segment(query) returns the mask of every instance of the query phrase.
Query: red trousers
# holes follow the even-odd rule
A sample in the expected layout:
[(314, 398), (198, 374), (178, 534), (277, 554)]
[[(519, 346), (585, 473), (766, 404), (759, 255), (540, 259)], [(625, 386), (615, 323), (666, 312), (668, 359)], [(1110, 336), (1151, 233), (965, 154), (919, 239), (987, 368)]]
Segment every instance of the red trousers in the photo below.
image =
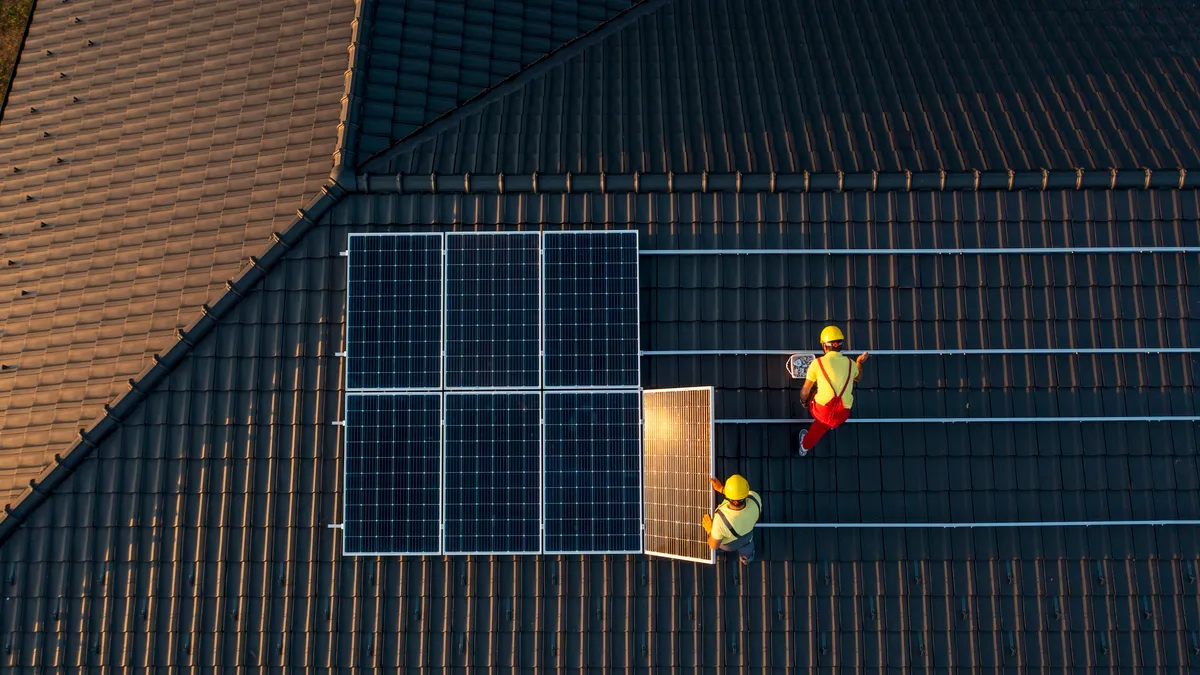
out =
[(821, 439), (831, 428), (819, 420), (814, 420), (803, 440), (802, 445), (806, 451), (814, 448)]
[(845, 409), (833, 414), (826, 412), (825, 407), (812, 401), (809, 406), (810, 412), (814, 415), (814, 420), (805, 436), (802, 444), (805, 450), (811, 450), (829, 430), (837, 428), (850, 417), (850, 409)]

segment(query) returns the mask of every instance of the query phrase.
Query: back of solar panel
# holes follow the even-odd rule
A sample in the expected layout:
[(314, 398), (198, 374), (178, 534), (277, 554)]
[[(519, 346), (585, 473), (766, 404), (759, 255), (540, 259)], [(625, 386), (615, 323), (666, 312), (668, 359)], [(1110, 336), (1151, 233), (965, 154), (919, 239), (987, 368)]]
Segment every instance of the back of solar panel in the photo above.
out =
[(709, 549), (700, 519), (713, 511), (715, 494), (708, 481), (715, 471), (714, 424), (713, 410), (714, 391), (711, 387), (644, 390), (644, 509), (645, 526), (644, 551), (649, 555), (714, 564), (715, 552)]

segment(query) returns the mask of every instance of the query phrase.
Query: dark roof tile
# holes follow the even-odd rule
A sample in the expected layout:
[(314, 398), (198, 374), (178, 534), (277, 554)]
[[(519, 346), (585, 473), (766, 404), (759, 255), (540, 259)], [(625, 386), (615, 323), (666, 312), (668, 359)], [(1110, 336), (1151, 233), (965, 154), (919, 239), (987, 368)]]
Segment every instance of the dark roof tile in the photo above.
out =
[[(1194, 165), (1200, 151), (1190, 131), (1198, 126), (1191, 100), (1200, 99), (1187, 68), (1163, 65), (1185, 63), (1194, 50), (1196, 21), (1181, 20), (1168, 29), (1154, 15), (1111, 2), (1102, 10), (1082, 2), (1051, 8), (1032, 3), (971, 3), (954, 9), (887, 8), (854, 3), (823, 7), (758, 0), (753, 2), (655, 3), (606, 29), (603, 35), (525, 73), (484, 100), (466, 107), (369, 164), (370, 169), (409, 173), (654, 172), (744, 171), (997, 170), (1017, 170)], [(524, 123), (531, 115), (554, 121), (551, 143), (527, 144), (538, 152), (491, 151), (495, 132), (518, 138), (532, 132)], [(422, 143), (446, 144), (454, 136), (465, 142), (446, 163), (433, 164)], [(592, 90), (611, 105), (604, 115), (591, 115)], [(1191, 4), (1172, 4), (1171, 12), (1190, 17)], [(952, 41), (924, 39), (928, 35), (959, 35)], [(1034, 58), (1010, 59), (1013, 50)], [(1120, 17), (1116, 22), (1097, 21), (1098, 16)], [(553, 92), (568, 91), (566, 103)], [(473, 129), (497, 130), (477, 136)]]

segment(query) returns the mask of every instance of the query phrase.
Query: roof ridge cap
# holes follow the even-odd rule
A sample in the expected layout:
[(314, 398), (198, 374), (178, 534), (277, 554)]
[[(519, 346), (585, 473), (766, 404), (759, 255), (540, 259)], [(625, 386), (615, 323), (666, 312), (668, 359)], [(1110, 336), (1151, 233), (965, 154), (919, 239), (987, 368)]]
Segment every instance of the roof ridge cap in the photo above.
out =
[(525, 80), (534, 78), (566, 55), (571, 55), (588, 46), (587, 42), (600, 39), (668, 3), (674, 0), (638, 0), (621, 12), (589, 31), (575, 37), (504, 79), (485, 89), (463, 103), (421, 126), (388, 147), (376, 152), (362, 161), (357, 168), (361, 174), (369, 165), (401, 153), (410, 146), (415, 146), (435, 135), (483, 105), (492, 97), (500, 97), (505, 92), (523, 84)]
[(1013, 191), (1153, 189), (1168, 190), (1195, 189), (1198, 184), (1193, 171), (1178, 165), (1170, 168), (1126, 167), (1084, 167), (992, 170), (879, 171), (875, 170), (809, 172), (586, 172), (505, 174), (501, 173), (450, 173), (444, 174), (362, 173), (357, 176), (357, 192), (364, 194), (460, 193), (465, 194), (529, 193), (537, 194), (590, 193), (803, 192)]
[(357, 156), (362, 105), (363, 101), (362, 90), (365, 77), (370, 31), (374, 17), (376, 0), (355, 0), (355, 13), (351, 26), (351, 39), (348, 48), (348, 62), (344, 77), (344, 92), (342, 98), (331, 175), (331, 180), (345, 189), (352, 189), (354, 184), (354, 168)]
[(271, 242), (260, 257), (250, 256), (248, 264), (236, 275), (226, 282), (226, 291), (211, 305), (201, 304), (200, 316), (185, 328), (176, 330), (177, 340), (164, 351), (152, 355), (151, 364), (135, 377), (128, 380), (129, 389), (103, 406), (103, 414), (87, 428), (80, 428), (78, 437), (63, 454), (54, 454), (54, 461), (36, 478), (30, 479), (28, 488), (11, 504), (5, 504), (0, 521), (0, 547), (52, 495), (55, 490), (105, 438), (122, 426), (131, 414), (153, 394), (152, 390), (165, 379), (224, 318), (273, 270), (288, 251), (298, 245), (304, 238), (347, 192), (331, 180), (305, 207), (297, 210), (296, 218), (282, 231), (271, 234)]

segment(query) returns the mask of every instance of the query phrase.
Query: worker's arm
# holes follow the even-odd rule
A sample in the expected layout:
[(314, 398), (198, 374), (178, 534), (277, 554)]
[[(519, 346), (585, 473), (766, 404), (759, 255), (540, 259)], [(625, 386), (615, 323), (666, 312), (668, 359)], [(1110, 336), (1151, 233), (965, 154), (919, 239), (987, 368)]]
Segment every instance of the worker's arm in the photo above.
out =
[(711, 550), (716, 550), (719, 546), (721, 542), (717, 539), (710, 536), (708, 538), (708, 545)]
[(858, 367), (858, 373), (855, 378), (855, 382), (857, 382), (861, 379), (863, 372), (863, 366), (869, 356), (869, 352), (862, 352), (856, 359), (856, 363)]
[(817, 383), (811, 380), (805, 380), (804, 384), (801, 389), (800, 398), (802, 404), (806, 406), (811, 398), (813, 391)]

